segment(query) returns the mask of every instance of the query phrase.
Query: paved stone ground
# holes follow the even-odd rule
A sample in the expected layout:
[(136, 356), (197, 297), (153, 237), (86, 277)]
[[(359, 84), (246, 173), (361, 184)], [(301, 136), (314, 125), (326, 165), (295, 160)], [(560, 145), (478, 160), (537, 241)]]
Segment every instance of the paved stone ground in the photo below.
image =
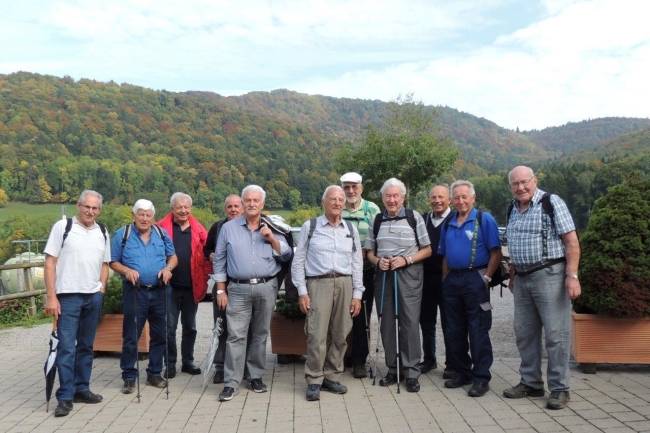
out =
[[(269, 386), (269, 393), (257, 394), (244, 389), (230, 402), (221, 403), (216, 399), (223, 386), (210, 383), (205, 390), (201, 389), (202, 376), (191, 376), (181, 373), (171, 381), (169, 399), (164, 391), (145, 385), (146, 372), (141, 373), (141, 400), (120, 393), (121, 381), (118, 357), (100, 357), (95, 360), (91, 388), (105, 397), (99, 405), (75, 404), (70, 416), (55, 419), (52, 412), (57, 403), (53, 397), (50, 412), (45, 412), (43, 365), (46, 357), (50, 326), (0, 331), (0, 432), (124, 432), (165, 431), (256, 432), (480, 432), (650, 432), (650, 366), (600, 366), (597, 375), (583, 375), (576, 364), (572, 364), (572, 399), (568, 409), (552, 412), (545, 408), (546, 398), (511, 400), (502, 397), (502, 390), (519, 382), (518, 361), (509, 315), (512, 298), (505, 292), (503, 298), (493, 297), (495, 317), (492, 333), (495, 344), (495, 360), (492, 370), (491, 391), (483, 398), (474, 399), (467, 396), (466, 389), (444, 389), (441, 370), (435, 370), (421, 377), (421, 391), (415, 394), (372, 385), (372, 379), (356, 380), (347, 372), (343, 381), (350, 391), (344, 396), (322, 392), (320, 402), (307, 402), (304, 397), (306, 387), (303, 376), (303, 364), (279, 365), (269, 350), (267, 358), (267, 372), (263, 379)], [(207, 352), (209, 338), (207, 326), (203, 324), (196, 350), (197, 361), (201, 361)], [(199, 310), (200, 320), (210, 322), (210, 304), (201, 303)], [(141, 371), (147, 367), (145, 361), (140, 364)]]

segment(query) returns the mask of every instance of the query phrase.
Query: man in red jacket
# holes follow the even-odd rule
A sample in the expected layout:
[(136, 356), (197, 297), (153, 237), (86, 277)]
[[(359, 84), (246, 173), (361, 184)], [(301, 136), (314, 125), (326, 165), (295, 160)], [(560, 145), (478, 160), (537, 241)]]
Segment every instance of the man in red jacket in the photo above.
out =
[(196, 316), (198, 304), (206, 295), (208, 274), (212, 271), (211, 263), (206, 260), (203, 251), (207, 236), (207, 230), (191, 215), (192, 207), (192, 199), (189, 195), (179, 192), (175, 192), (170, 199), (171, 212), (158, 222), (158, 225), (166, 230), (172, 240), (178, 259), (178, 264), (173, 273), (170, 283), (172, 289), (170, 305), (168, 312), (168, 329), (169, 357), (166, 361), (167, 369), (164, 376), (169, 379), (175, 377), (176, 373), (177, 348), (176, 343), (176, 332), (179, 316), (181, 320), (182, 328), (181, 354), (182, 360), (181, 371), (193, 375), (201, 374), (201, 369), (195, 365), (193, 353), (197, 333), (196, 326)]

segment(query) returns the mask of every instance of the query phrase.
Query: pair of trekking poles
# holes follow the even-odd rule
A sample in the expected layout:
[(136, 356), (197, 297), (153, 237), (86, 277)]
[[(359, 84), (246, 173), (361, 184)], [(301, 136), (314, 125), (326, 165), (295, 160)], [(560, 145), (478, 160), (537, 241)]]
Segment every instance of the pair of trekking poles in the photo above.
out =
[[(139, 346), (138, 323), (137, 319), (138, 315), (137, 300), (137, 291), (141, 286), (139, 282), (132, 285), (133, 289), (134, 316), (136, 351), (136, 367), (137, 373), (136, 377), (137, 389), (137, 394), (138, 404), (140, 401), (140, 381), (139, 358)], [(167, 373), (169, 370), (168, 334), (168, 321), (169, 295), (167, 292), (167, 285), (161, 280), (157, 283), (163, 287), (165, 299), (165, 359), (167, 362)], [(166, 392), (167, 400), (169, 397), (169, 378), (165, 376)], [(168, 377), (168, 374), (164, 375)]]
[[(398, 297), (398, 279), (397, 270), (393, 271), (394, 285), (395, 328), (396, 342), (397, 377), (397, 393), (400, 394), (400, 355), (399, 332), (399, 320)], [(370, 371), (370, 375), (373, 379), (372, 385), (375, 387), (378, 368), (377, 367), (377, 359), (379, 355), (379, 345), (381, 329), (381, 323), (383, 312), (384, 299), (386, 282), (386, 276), (387, 272), (384, 272), (382, 282), (381, 302), (377, 309), (378, 321), (378, 328), (376, 340), (375, 356), (373, 360), (373, 367)], [(370, 337), (368, 315), (365, 314), (367, 338), (368, 344), (368, 351), (370, 354)], [(367, 312), (366, 303), (364, 300), (364, 311)]]

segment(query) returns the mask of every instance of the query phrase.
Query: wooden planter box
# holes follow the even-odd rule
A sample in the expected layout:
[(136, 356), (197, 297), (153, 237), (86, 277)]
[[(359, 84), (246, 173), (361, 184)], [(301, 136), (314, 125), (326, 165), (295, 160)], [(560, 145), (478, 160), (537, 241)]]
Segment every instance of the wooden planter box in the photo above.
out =
[(307, 336), (304, 331), (305, 321), (303, 320), (292, 321), (277, 313), (273, 313), (270, 331), (272, 351), (273, 354), (290, 355), (307, 355)]
[(612, 363), (650, 364), (650, 318), (624, 318), (604, 316), (592, 314), (578, 314), (572, 311), (572, 353), (576, 361), (581, 364)]
[[(123, 325), (123, 314), (106, 314), (100, 317), (93, 348), (95, 352), (121, 352), (123, 343), (122, 333)], [(149, 353), (150, 332), (148, 321), (144, 327), (138, 345), (138, 353)]]

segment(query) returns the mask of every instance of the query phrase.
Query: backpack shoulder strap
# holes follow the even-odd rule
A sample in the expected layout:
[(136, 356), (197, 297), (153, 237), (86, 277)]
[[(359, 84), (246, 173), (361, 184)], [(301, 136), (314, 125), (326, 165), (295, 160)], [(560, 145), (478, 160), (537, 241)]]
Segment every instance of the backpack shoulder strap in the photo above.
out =
[(67, 218), (66, 220), (66, 224), (63, 235), (62, 240), (61, 246), (62, 248), (64, 244), (72, 227), (72, 218)]
[(417, 223), (414, 214), (413, 210), (408, 208), (405, 208), (405, 213), (407, 221), (409, 225), (413, 230), (414, 232), (414, 236), (419, 250), (421, 246), (417, 232)]
[(153, 224), (152, 227), (152, 228), (158, 235), (164, 242), (165, 240), (165, 236), (161, 228), (157, 224)]
[(346, 224), (351, 238), (352, 238), (353, 252), (354, 254), (357, 251), (355, 242), (353, 228), (351, 222), (347, 220), (344, 220)]
[(514, 203), (515, 202), (511, 201), (508, 206), (506, 213), (506, 228), (508, 225), (510, 220), (510, 216), (514, 208)]
[(551, 200), (551, 198), (552, 194), (547, 192), (546, 193), (545, 192), (540, 200), (540, 203), (541, 201), (543, 211), (548, 215), (550, 219), (553, 226), (555, 225), (554, 216), (554, 206)]
[(121, 244), (123, 249), (125, 246), (127, 241), (130, 236), (132, 228), (132, 224), (127, 224), (124, 228), (124, 230), (122, 238), (122, 242)]
[(107, 239), (107, 230), (105, 226), (101, 223), (97, 222), (98, 226), (99, 226), (102, 233), (106, 242)]
[(374, 251), (376, 255), (377, 251), (377, 238), (383, 219), (383, 212), (379, 212), (375, 217), (375, 218), (373, 226), (373, 235), (374, 233), (375, 246)]
[(368, 201), (364, 199), (363, 212), (364, 210), (364, 219), (367, 225), (370, 221), (369, 215), (368, 217), (369, 209), (369, 203)]
[(310, 225), (308, 235), (307, 241), (307, 245), (309, 245), (311, 239), (315, 231), (317, 222), (317, 218), (311, 218), (309, 222)]

